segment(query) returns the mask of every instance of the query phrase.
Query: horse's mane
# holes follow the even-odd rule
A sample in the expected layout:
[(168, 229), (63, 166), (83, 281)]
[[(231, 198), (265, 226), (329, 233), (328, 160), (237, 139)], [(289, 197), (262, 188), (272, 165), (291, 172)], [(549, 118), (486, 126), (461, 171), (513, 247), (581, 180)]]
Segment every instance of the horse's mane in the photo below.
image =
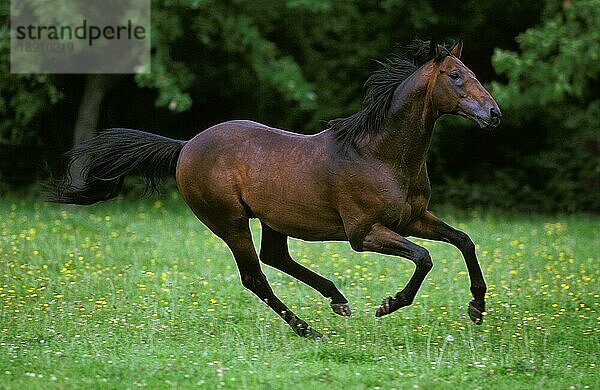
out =
[[(383, 62), (376, 61), (381, 65), (380, 69), (372, 73), (363, 86), (366, 91), (362, 109), (349, 117), (330, 120), (328, 124), (335, 135), (335, 139), (339, 142), (342, 147), (357, 147), (361, 140), (368, 136), (379, 132), (385, 120), (395, 89), (422, 65), (432, 59), (430, 51), (430, 41), (415, 39), (410, 44), (403, 46), (401, 55), (392, 55)], [(439, 56), (444, 57), (450, 54), (444, 45), (440, 45), (441, 52)]]

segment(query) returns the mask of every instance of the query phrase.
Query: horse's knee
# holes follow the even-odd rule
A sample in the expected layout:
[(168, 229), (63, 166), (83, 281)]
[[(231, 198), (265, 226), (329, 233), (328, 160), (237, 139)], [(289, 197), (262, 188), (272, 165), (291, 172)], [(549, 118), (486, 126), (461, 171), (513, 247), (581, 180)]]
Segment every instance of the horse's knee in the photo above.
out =
[(456, 244), (456, 245), (461, 251), (466, 252), (474, 252), (475, 250), (475, 245), (474, 243), (467, 233), (461, 231), (457, 231)]
[(424, 249), (418, 253), (415, 262), (418, 268), (419, 268), (427, 272), (429, 272), (433, 267), (433, 263), (430, 255), (428, 251)]

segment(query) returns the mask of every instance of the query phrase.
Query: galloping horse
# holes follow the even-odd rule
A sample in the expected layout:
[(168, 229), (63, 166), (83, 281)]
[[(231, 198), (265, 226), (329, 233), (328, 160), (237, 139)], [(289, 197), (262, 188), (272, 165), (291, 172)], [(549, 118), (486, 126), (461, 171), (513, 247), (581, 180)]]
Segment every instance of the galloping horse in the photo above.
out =
[[(314, 288), (331, 301), (333, 312), (345, 316), (351, 315), (348, 301), (332, 282), (294, 261), (288, 251), (287, 236), (309, 241), (331, 240), (348, 241), (355, 251), (370, 251), (407, 258), (416, 264), (416, 269), (406, 286), (393, 297), (386, 297), (376, 310), (376, 316), (383, 316), (411, 304), (432, 264), (428, 251), (405, 238), (411, 236), (450, 243), (461, 251), (469, 272), (473, 298), (468, 307), (469, 318), (477, 324), (482, 324), (486, 286), (476, 255), (474, 244), (467, 234), (444, 223), (428, 211), (430, 189), (426, 161), (435, 121), (443, 114), (456, 114), (472, 119), (482, 128), (494, 128), (500, 123), (501, 113), (497, 104), (468, 68), (461, 61), (462, 39), (450, 49), (431, 41), (414, 40), (403, 55), (390, 58), (365, 82), (366, 94), (362, 110), (348, 117), (329, 121), (329, 128), (315, 135), (299, 135), (250, 121), (236, 120), (215, 125), (185, 142), (135, 130), (109, 129), (70, 151), (71, 162), (82, 159), (84, 184), (73, 184), (69, 176), (56, 185), (50, 200), (61, 203), (90, 204), (116, 197), (126, 174), (143, 173), (150, 188), (156, 189), (159, 174), (167, 171), (175, 175), (179, 191), (195, 215), (228, 245), (236, 261), (243, 284), (269, 306), (301, 336), (319, 339), (320, 334), (292, 312), (273, 292), (260, 266), (261, 261), (286, 273)], [(255, 251), (249, 226), (249, 218), (258, 218), (263, 226), (260, 256)]]

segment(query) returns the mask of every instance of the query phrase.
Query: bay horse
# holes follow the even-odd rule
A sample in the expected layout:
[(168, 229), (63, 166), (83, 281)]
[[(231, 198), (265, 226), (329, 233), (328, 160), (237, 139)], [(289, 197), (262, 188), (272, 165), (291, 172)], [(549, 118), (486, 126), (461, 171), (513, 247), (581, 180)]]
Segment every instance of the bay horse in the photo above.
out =
[[(412, 303), (425, 277), (432, 268), (432, 260), (426, 249), (408, 240), (409, 236), (450, 243), (461, 251), (467, 266), (473, 298), (468, 307), (468, 315), (475, 324), (482, 324), (486, 286), (476, 255), (474, 244), (467, 234), (448, 225), (428, 211), (430, 191), (426, 160), (435, 122), (443, 114), (455, 114), (470, 118), (482, 128), (494, 128), (500, 123), (501, 112), (495, 101), (461, 60), (462, 39), (449, 49), (432, 41), (415, 40), (407, 46), (403, 56), (395, 56), (384, 61), (365, 83), (366, 94), (362, 110), (348, 117), (330, 120), (328, 129), (313, 135), (300, 135), (247, 120), (228, 121), (209, 128), (187, 141), (181, 141), (131, 129), (108, 129), (71, 150), (70, 163), (81, 160), (83, 184), (73, 185), (70, 175), (56, 184), (49, 201), (86, 205), (116, 197), (127, 173), (145, 174), (149, 188), (155, 191), (159, 174), (167, 172), (174, 174), (179, 191), (197, 218), (228, 245), (237, 264), (242, 284), (268, 305), (300, 336), (319, 339), (322, 335), (292, 312), (274, 293), (261, 269), (260, 261), (302, 281), (329, 299), (333, 311), (343, 317), (351, 314), (348, 301), (331, 281), (294, 261), (288, 252), (287, 237), (310, 241), (348, 241), (355, 251), (369, 251), (403, 257), (415, 263), (415, 271), (406, 286), (393, 297), (388, 296), (376, 309), (376, 316), (384, 316)], [(249, 226), (250, 218), (258, 218), (263, 226), (259, 256), (255, 251)]]

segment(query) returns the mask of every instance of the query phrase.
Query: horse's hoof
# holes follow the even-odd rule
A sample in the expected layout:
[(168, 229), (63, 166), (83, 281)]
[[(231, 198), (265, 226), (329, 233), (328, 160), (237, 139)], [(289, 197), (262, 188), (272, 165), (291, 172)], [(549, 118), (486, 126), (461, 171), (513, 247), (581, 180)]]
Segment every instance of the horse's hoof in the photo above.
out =
[(393, 300), (392, 296), (387, 296), (383, 301), (377, 308), (376, 313), (376, 317), (380, 317), (389, 314), (391, 311)]
[(324, 336), (315, 330), (311, 327), (303, 320), (297, 317), (295, 317), (290, 321), (289, 325), (291, 326), (295, 333), (302, 337), (303, 337), (315, 340), (323, 340)]
[(481, 325), (483, 321), (484, 311), (480, 310), (479, 308), (475, 307), (475, 301), (471, 301), (469, 304), (468, 310), (468, 314), (471, 320), (477, 325)]
[(325, 338), (322, 334), (311, 327), (307, 325), (307, 326), (303, 328), (299, 328), (295, 329), (296, 333), (300, 336), (305, 338), (310, 339), (317, 341), (323, 341), (326, 339)]
[(351, 314), (351, 310), (348, 304), (349, 303), (330, 303), (331, 307), (334, 312), (335, 313), (342, 316), (350, 316)]
[(323, 335), (319, 332), (311, 328), (307, 328), (305, 332), (302, 337), (303, 337), (314, 340), (315, 341), (327, 341), (327, 337)]

